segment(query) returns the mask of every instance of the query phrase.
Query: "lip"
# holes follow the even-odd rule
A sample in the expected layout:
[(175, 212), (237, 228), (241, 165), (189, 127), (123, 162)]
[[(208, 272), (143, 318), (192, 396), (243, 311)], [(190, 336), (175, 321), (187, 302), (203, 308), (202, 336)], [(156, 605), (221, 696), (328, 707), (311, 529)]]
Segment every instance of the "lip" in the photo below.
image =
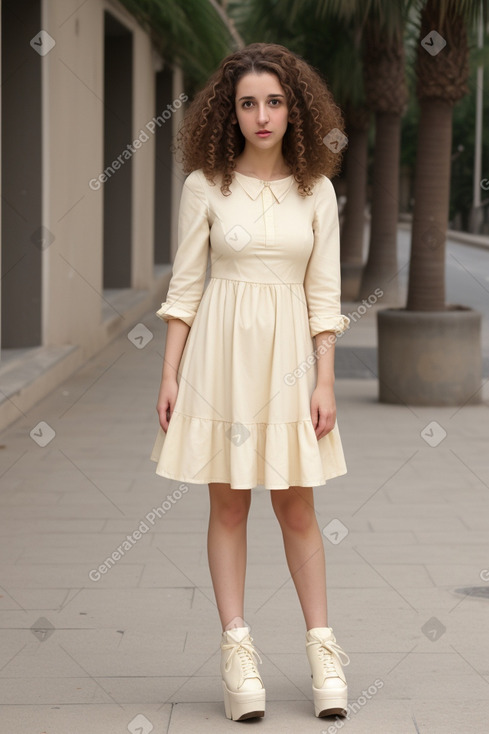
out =
[(264, 138), (269, 136), (270, 134), (271, 136), (271, 132), (267, 130), (260, 130), (262, 131), (257, 131), (256, 135), (257, 135)]

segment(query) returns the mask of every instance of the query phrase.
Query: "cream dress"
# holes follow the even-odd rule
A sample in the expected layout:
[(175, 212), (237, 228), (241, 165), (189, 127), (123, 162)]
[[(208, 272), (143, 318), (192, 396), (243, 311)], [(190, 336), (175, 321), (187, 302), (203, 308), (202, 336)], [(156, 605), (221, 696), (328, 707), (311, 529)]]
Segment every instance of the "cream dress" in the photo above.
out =
[[(156, 315), (165, 321), (177, 317), (191, 326), (181, 358), (177, 379), (179, 390), (166, 435), (160, 426), (150, 458), (157, 463), (156, 474), (172, 479), (195, 484), (214, 482), (230, 483), (232, 489), (287, 489), (291, 486), (322, 486), (327, 479), (347, 473), (337, 422), (332, 431), (318, 441), (311, 418), (310, 400), (317, 381), (317, 356), (313, 336), (322, 331), (344, 332), (350, 320), (340, 313), (340, 272), (338, 210), (333, 184), (323, 175), (310, 196), (300, 197), (294, 176), (268, 182), (235, 172), (228, 197), (221, 194), (218, 176), (213, 186), (198, 169), (185, 179), (181, 197), (177, 249), (167, 296)], [(205, 286), (210, 251), (210, 278)]]

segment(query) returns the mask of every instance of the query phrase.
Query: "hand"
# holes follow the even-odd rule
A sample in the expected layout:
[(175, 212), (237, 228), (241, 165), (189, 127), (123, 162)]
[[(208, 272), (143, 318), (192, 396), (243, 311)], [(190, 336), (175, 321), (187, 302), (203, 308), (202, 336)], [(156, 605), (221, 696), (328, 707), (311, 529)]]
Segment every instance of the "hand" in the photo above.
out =
[(159, 416), (159, 422), (161, 427), (166, 434), (169, 424), (175, 404), (178, 392), (178, 384), (176, 379), (164, 379), (161, 383), (156, 409)]
[(311, 417), (318, 441), (329, 433), (333, 429), (336, 422), (336, 406), (333, 385), (329, 386), (317, 386), (313, 392), (311, 398)]

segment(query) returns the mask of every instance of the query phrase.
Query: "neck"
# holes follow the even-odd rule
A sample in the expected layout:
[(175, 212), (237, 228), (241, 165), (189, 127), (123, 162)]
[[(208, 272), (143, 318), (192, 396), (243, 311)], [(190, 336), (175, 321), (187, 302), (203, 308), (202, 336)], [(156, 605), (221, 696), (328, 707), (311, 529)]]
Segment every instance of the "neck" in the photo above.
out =
[(251, 175), (266, 181), (290, 175), (287, 165), (280, 149), (258, 150), (246, 144), (244, 150), (236, 159), (237, 168), (240, 172)]

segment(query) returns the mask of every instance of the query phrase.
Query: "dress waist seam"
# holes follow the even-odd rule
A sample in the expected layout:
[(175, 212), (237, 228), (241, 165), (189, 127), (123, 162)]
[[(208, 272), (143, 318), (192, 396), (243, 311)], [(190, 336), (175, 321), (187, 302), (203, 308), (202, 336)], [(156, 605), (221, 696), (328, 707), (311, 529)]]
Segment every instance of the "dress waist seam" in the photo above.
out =
[(211, 276), (209, 280), (224, 280), (232, 282), (243, 283), (253, 285), (262, 285), (266, 286), (273, 285), (281, 285), (283, 286), (298, 285), (304, 286), (304, 281), (296, 282), (285, 282), (281, 281), (277, 282), (259, 282), (237, 279), (215, 276)]

